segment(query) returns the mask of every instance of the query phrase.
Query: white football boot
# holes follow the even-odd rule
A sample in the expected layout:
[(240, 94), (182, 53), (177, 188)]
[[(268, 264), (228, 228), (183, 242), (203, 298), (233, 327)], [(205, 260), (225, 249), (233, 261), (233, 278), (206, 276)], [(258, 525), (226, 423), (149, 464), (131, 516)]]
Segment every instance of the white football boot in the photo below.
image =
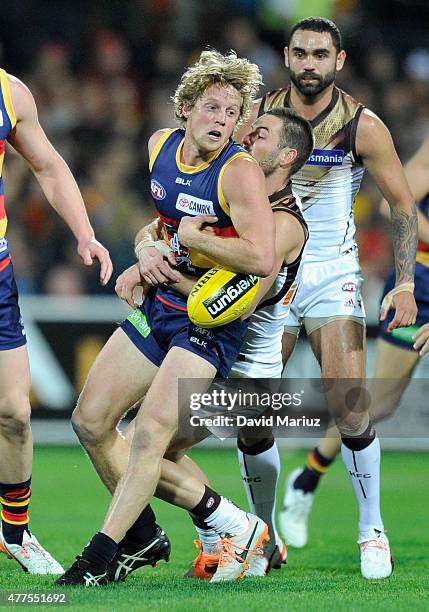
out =
[(373, 533), (368, 536), (360, 536), (358, 542), (360, 549), (361, 572), (363, 577), (367, 579), (383, 579), (389, 577), (393, 570), (393, 559), (391, 555), (389, 543), (388, 539), (384, 532), (373, 528)]
[(220, 543), (220, 553), (218, 566), (217, 570), (210, 581), (212, 583), (235, 580), (243, 577), (253, 557), (261, 551), (263, 552), (264, 542), (269, 540), (268, 531), (268, 527), (263, 520), (253, 514), (247, 514), (249, 521), (248, 529), (244, 532), (235, 536), (225, 534)]
[(296, 468), (289, 476), (286, 482), (285, 492), (281, 510), (279, 514), (279, 528), (288, 545), (297, 548), (302, 548), (307, 544), (308, 538), (308, 521), (314, 498), (314, 494), (310, 492), (305, 493), (303, 490), (293, 488), (293, 484), (297, 478), (302, 472), (302, 468)]
[(64, 570), (60, 564), (40, 545), (34, 534), (28, 534), (25, 530), (24, 532), (22, 545), (6, 542), (0, 526), (0, 551), (18, 562), (24, 571), (31, 574), (42, 575), (53, 574), (51, 575), (63, 574)]
[(255, 555), (250, 559), (249, 566), (244, 575), (246, 577), (262, 577), (267, 575), (273, 569), (281, 569), (282, 565), (287, 563), (288, 559), (287, 554), (287, 549), (285, 543), (278, 538), (278, 540), (273, 549), (270, 543), (266, 544), (263, 549), (257, 549)]

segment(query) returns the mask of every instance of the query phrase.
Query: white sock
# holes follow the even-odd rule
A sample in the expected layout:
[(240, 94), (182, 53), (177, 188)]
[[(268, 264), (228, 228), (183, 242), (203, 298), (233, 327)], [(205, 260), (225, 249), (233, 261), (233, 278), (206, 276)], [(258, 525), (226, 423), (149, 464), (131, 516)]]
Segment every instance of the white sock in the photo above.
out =
[(275, 542), (281, 550), (282, 543), (276, 529), (275, 519), (276, 499), (276, 488), (280, 471), (280, 459), (277, 446), (274, 440), (273, 445), (268, 449), (258, 454), (252, 454), (244, 453), (239, 449), (237, 449), (241, 474), (249, 505), (251, 512), (265, 521), (269, 528), (270, 542)]
[(243, 533), (248, 529), (249, 521), (245, 512), (239, 508), (230, 500), (222, 496), (221, 497), (221, 502), (214, 512), (204, 519), (206, 524), (219, 534), (227, 533), (234, 536)]
[(220, 537), (218, 533), (212, 528), (203, 529), (199, 527), (195, 526), (196, 531), (202, 544), (204, 554), (205, 553), (211, 553), (213, 548), (217, 546), (215, 545), (220, 542)]
[(359, 528), (360, 536), (366, 537), (372, 535), (372, 529), (384, 530), (380, 508), (380, 446), (378, 438), (376, 436), (373, 441), (365, 448), (358, 451), (349, 449), (343, 442), (341, 449), (342, 457), (353, 486), (359, 506)]

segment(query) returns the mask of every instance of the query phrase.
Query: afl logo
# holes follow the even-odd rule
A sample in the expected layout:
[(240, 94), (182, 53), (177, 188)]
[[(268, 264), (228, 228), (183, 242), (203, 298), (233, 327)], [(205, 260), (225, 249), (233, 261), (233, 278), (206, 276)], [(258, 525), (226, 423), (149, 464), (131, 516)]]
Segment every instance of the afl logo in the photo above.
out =
[(166, 192), (164, 188), (159, 182), (152, 178), (151, 183), (151, 191), (153, 198), (157, 200), (161, 200), (165, 199), (166, 195)]
[(352, 282), (345, 282), (342, 287), (342, 291), (347, 292), (356, 292), (357, 288), (357, 287), (356, 283)]

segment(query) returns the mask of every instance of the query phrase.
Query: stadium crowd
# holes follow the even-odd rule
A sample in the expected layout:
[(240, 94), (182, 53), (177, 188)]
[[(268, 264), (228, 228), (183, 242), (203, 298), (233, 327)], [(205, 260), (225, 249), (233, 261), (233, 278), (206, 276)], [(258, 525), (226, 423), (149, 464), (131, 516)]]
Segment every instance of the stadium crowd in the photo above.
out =
[[(125, 3), (66, 3), (58, 14), (48, 10), (47, 1), (16, 2), (1, 18), (2, 42), (1, 65), (27, 83), (36, 99), (41, 123), (55, 146), (68, 162), (80, 185), (96, 235), (110, 249), (116, 276), (133, 261), (132, 243), (135, 230), (153, 217), (153, 209), (149, 199), (146, 143), (148, 135), (160, 126), (175, 125), (170, 97), (179, 74), (193, 61), (203, 46), (210, 45), (223, 51), (231, 48), (260, 65), (267, 90), (282, 86), (287, 79), (282, 59), (285, 29), (302, 15), (294, 1), (220, 0), (209, 6), (194, 0), (135, 0)], [(407, 10), (399, 0), (393, 2), (389, 15), (383, 15), (380, 2), (344, 0), (320, 0), (307, 9), (315, 15), (318, 8), (340, 25), (349, 59), (344, 70), (338, 75), (338, 84), (374, 110), (390, 128), (402, 161), (409, 158), (429, 131), (429, 50), (423, 29), (424, 2), (411, 2), (419, 10)], [(79, 267), (73, 241), (60, 219), (52, 215), (40, 190), (20, 158), (10, 150), (6, 158), (7, 207), (10, 224), (8, 231), (20, 293), (78, 294), (114, 291), (114, 281), (106, 289), (99, 286), (96, 270)], [(378, 296), (392, 261), (388, 224), (378, 213), (379, 194), (371, 181), (366, 178), (355, 205), (358, 234), (369, 317), (376, 316)], [(392, 25), (399, 16), (402, 25), (400, 33)], [(52, 18), (47, 22), (45, 17), (50, 11)], [(14, 37), (20, 27), (23, 35)]]

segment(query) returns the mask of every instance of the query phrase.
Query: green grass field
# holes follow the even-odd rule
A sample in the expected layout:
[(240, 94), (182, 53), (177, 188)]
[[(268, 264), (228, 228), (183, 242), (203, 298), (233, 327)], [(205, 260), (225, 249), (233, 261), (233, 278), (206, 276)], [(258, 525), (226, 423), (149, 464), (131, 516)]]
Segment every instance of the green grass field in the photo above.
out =
[[(385, 453), (383, 457), (383, 513), (397, 565), (392, 577), (384, 581), (365, 581), (360, 576), (356, 536), (357, 512), (350, 483), (346, 477), (341, 461), (334, 463), (322, 484), (314, 505), (309, 545), (303, 550), (289, 549), (289, 564), (280, 571), (274, 571), (266, 578), (247, 579), (225, 585), (217, 585), (181, 578), (195, 556), (193, 527), (185, 512), (158, 502), (154, 504), (159, 523), (165, 528), (172, 542), (172, 556), (169, 564), (161, 562), (156, 569), (144, 568), (122, 583), (99, 589), (72, 588), (68, 590), (70, 604), (65, 609), (88, 610), (147, 610), (192, 611), (327, 610), (372, 610), (401, 611), (429, 609), (429, 566), (428, 561), (429, 539), (427, 520), (429, 509), (429, 456), (425, 454), (399, 453)], [(30, 510), (32, 528), (41, 542), (67, 567), (101, 524), (109, 499), (80, 448), (36, 448), (33, 483), (34, 495)], [(234, 450), (195, 449), (192, 456), (207, 472), (215, 488), (243, 506), (245, 500)], [(0, 559), (0, 590), (43, 591), (52, 590), (52, 579), (25, 575), (17, 565), (2, 555)], [(282, 452), (284, 473), (299, 465), (305, 457), (304, 452)], [(62, 609), (58, 607), (38, 607), (37, 609)]]

